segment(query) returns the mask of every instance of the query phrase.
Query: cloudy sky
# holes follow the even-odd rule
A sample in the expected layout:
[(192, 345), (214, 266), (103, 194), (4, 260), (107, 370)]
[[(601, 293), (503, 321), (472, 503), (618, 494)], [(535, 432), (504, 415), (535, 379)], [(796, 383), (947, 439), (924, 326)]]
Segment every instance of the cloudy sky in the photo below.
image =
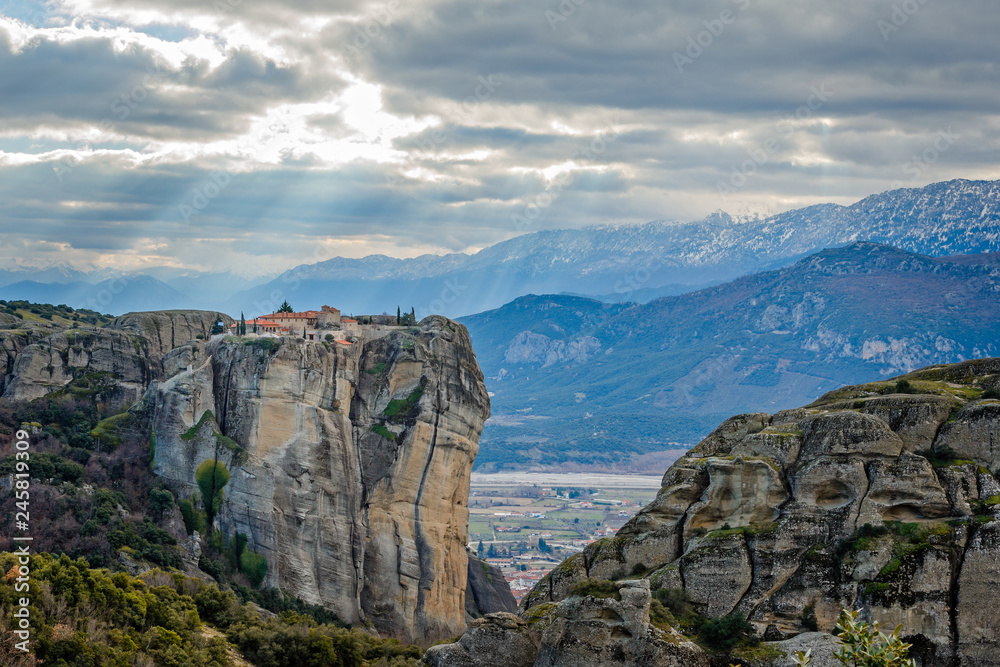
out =
[(954, 178), (1000, 179), (1000, 14), (994, 0), (674, 0), (430, 0), (266, 2), (255, 0), (67, 0), (0, 2), (0, 260), (7, 264), (230, 269), (249, 274), (282, 270), (304, 262), (381, 253), (401, 257), (476, 249), (530, 230), (665, 219), (693, 220), (715, 211), (777, 211), (818, 202), (850, 203), (870, 193)]

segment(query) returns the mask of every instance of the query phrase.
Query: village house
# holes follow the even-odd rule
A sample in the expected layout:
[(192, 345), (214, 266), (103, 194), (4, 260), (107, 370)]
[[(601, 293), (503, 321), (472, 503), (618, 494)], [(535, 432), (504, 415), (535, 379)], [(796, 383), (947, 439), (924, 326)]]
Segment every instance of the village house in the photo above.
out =
[[(267, 333), (271, 333), (280, 334), (282, 329), (282, 325), (272, 321), (261, 318), (246, 321), (246, 329), (248, 333), (253, 333), (256, 327), (256, 332), (260, 334)], [(230, 327), (235, 334), (240, 322), (234, 322)]]

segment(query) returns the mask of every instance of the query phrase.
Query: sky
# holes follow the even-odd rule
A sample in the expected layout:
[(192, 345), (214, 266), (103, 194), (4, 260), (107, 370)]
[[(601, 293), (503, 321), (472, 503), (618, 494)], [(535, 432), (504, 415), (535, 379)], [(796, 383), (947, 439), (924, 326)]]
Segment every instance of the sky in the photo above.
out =
[(1000, 14), (994, 1), (892, 0), (632, 0), (431, 0), (262, 2), (258, 0), (62, 0), (44, 2), (0, 0), (0, 261), (5, 267), (61, 265), (132, 270), (160, 267), (259, 275), (334, 257), (469, 252), (530, 231), (660, 220), (693, 221), (720, 209), (736, 214), (780, 211), (820, 202), (848, 204), (876, 192), (955, 178), (1000, 179)]

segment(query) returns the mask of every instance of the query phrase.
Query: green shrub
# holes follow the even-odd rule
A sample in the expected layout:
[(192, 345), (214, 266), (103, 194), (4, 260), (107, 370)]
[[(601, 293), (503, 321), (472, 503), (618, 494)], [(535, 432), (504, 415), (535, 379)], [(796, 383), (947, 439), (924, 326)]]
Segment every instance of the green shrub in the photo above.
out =
[(384, 425), (376, 423), (371, 426), (371, 431), (376, 433), (382, 437), (393, 442), (396, 438), (396, 434), (388, 430)]
[(200, 490), (206, 517), (207, 530), (211, 530), (215, 514), (220, 510), (223, 497), (223, 489), (227, 484), (230, 478), (230, 473), (223, 463), (210, 459), (206, 459), (196, 469), (195, 478)]
[(753, 626), (747, 621), (743, 614), (737, 613), (732, 613), (726, 616), (713, 618), (706, 621), (701, 630), (701, 637), (706, 646), (712, 650), (721, 651), (730, 650), (736, 646), (745, 643), (750, 643), (755, 638)]
[(649, 571), (647, 567), (642, 563), (636, 563), (633, 567), (630, 573), (630, 576), (635, 577), (641, 577)]
[(675, 620), (672, 615), (660, 601), (654, 598), (651, 602), (650, 607), (650, 620), (652, 624), (662, 629), (666, 629), (673, 626)]
[(590, 596), (600, 598), (613, 598), (617, 600), (621, 599), (618, 587), (613, 581), (589, 578), (578, 582), (573, 585), (570, 590), (570, 596)]
[(669, 610), (674, 615), (680, 617), (690, 614), (694, 611), (694, 607), (686, 590), (674, 588), (660, 588), (655, 593), (655, 598)]
[(267, 560), (264, 556), (252, 551), (246, 550), (240, 555), (240, 571), (244, 573), (255, 587), (260, 585), (266, 577), (268, 566)]
[(365, 374), (376, 375), (382, 374), (386, 368), (386, 362), (379, 362), (375, 367), (365, 370)]
[(843, 646), (834, 656), (840, 663), (854, 667), (915, 667), (915, 662), (907, 657), (911, 646), (901, 640), (902, 626), (898, 626), (889, 636), (881, 633), (877, 622), (870, 624), (857, 622), (859, 611), (841, 612), (837, 636)]
[[(240, 602), (235, 594), (178, 573), (168, 577), (156, 570), (135, 578), (125, 573), (110, 574), (107, 570), (91, 569), (86, 561), (35, 553), (30, 558), (31, 598), (40, 602), (31, 607), (32, 645), (37, 663), (56, 667), (150, 665), (201, 667), (222, 667), (232, 664), (238, 650), (257, 667), (276, 667), (280, 665), (356, 667), (417, 667), (422, 649), (375, 637), (334, 623), (323, 623), (297, 612), (284, 610), (280, 617), (263, 620), (257, 610)], [(16, 598), (13, 586), (0, 586), (0, 608), (13, 609)], [(15, 554), (0, 554), (0, 571), (6, 572), (17, 563)], [(218, 629), (226, 635), (210, 638), (202, 624)], [(272, 593), (258, 592), (262, 599)]]
[(163, 514), (174, 506), (174, 496), (168, 489), (153, 489), (150, 493), (150, 504), (151, 508), (158, 518), (162, 518)]
[(186, 529), (189, 535), (196, 531), (203, 535), (205, 534), (206, 526), (206, 520), (205, 513), (196, 507), (196, 502), (190, 499), (186, 499), (181, 501), (178, 505), (182, 515)]
[(818, 631), (818, 621), (815, 613), (815, 609), (814, 605), (807, 605), (803, 610), (801, 617), (801, 622), (804, 628), (810, 631)]
[[(28, 462), (31, 477), (43, 480), (51, 480), (55, 484), (66, 482), (76, 485), (85, 477), (85, 467), (77, 463), (66, 459), (56, 454), (41, 453), (32, 453)], [(0, 463), (0, 475), (9, 475), (16, 472), (17, 463), (15, 455), (11, 454)]]
[(384, 411), (384, 415), (394, 421), (398, 422), (415, 417), (418, 411), (417, 405), (424, 392), (424, 384), (423, 382), (408, 395), (406, 399), (392, 399), (389, 403)]

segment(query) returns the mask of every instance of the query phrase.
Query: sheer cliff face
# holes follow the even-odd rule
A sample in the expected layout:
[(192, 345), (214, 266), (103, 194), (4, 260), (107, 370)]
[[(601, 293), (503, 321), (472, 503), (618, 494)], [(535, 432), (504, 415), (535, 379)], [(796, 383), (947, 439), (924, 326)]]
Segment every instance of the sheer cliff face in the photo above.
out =
[(566, 599), (573, 583), (587, 577), (621, 579), (642, 565), (653, 588), (683, 589), (705, 617), (741, 612), (773, 639), (803, 633), (814, 620), (820, 631), (833, 629), (841, 608), (862, 608), (867, 616), (889, 627), (902, 623), (919, 665), (995, 665), (1000, 643), (996, 584), (1000, 575), (1000, 405), (1000, 358), (925, 369), (906, 376), (911, 386), (882, 382), (834, 391), (808, 407), (774, 414), (759, 413), (732, 417), (666, 472), (658, 497), (612, 538), (596, 542), (549, 574), (521, 604), (528, 619), (536, 608)]
[(465, 328), (435, 316), (408, 330), (370, 331), (352, 345), (286, 338), (276, 341), (228, 338), (205, 344), (195, 341), (174, 350), (163, 359), (166, 379), (151, 388), (146, 400), (155, 432), (155, 471), (187, 497), (196, 491), (195, 468), (206, 459), (223, 461), (232, 473), (218, 521), (226, 533), (241, 532), (269, 562), (268, 582), (306, 600), (335, 610), (343, 620), (354, 623), (372, 622), (379, 631), (407, 638), (436, 638), (455, 635), (465, 627), (466, 556), (469, 478), (483, 423), (489, 415), (489, 400)]

